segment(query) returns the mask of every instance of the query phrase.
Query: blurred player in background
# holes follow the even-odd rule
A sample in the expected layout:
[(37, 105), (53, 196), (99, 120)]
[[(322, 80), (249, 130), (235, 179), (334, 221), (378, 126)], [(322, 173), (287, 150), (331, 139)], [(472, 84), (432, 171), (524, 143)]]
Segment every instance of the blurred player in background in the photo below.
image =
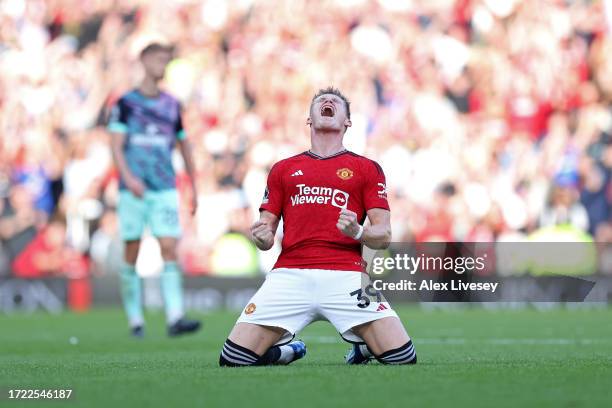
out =
[[(268, 250), (273, 246), (275, 233), (282, 216), (284, 224), (282, 251), (274, 267), (264, 283), (245, 308), (225, 343), (220, 356), (220, 366), (235, 366), (288, 364), (304, 356), (307, 349), (302, 341), (292, 341), (294, 335), (313, 321), (324, 320), (331, 322), (346, 341), (354, 344), (346, 359), (347, 364), (364, 364), (374, 358), (385, 364), (414, 364), (417, 360), (415, 349), (399, 318), (386, 301), (371, 287), (361, 252), (362, 244), (375, 249), (387, 248), (391, 239), (390, 215), (384, 173), (376, 162), (348, 151), (343, 147), (343, 138), (347, 128), (351, 126), (349, 101), (338, 89), (328, 88), (319, 91), (312, 100), (307, 122), (311, 130), (311, 150), (278, 162), (270, 170), (259, 219), (251, 228), (252, 238), (260, 250)], [(370, 225), (362, 226), (367, 217)]]
[(139, 87), (123, 95), (112, 110), (108, 128), (112, 132), (111, 143), (113, 157), (120, 174), (120, 194), (118, 211), (121, 235), (125, 243), (124, 263), (121, 270), (121, 289), (124, 304), (132, 334), (138, 338), (144, 335), (144, 322), (141, 295), (141, 281), (135, 270), (143, 229), (147, 226), (159, 242), (164, 263), (161, 279), (161, 286), (168, 327), (168, 335), (173, 336), (198, 331), (201, 322), (185, 319), (182, 286), (182, 274), (177, 263), (177, 240), (181, 233), (179, 221), (178, 195), (171, 158), (174, 146), (179, 146), (192, 187), (192, 215), (197, 207), (193, 165), (190, 149), (182, 123), (180, 103), (173, 97), (159, 89), (159, 82), (163, 79), (167, 65), (172, 59), (173, 50), (165, 45), (154, 43), (143, 48), (140, 57), (145, 75)]

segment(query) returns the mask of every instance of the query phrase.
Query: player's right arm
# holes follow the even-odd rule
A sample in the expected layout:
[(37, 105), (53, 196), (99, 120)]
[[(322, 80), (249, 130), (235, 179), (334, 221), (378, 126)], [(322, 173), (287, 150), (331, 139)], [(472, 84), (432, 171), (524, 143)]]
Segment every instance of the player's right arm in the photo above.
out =
[(127, 124), (125, 118), (125, 114), (120, 100), (115, 107), (113, 107), (108, 125), (108, 129), (111, 134), (111, 149), (114, 161), (119, 171), (120, 175), (126, 186), (132, 193), (138, 197), (142, 197), (145, 191), (145, 187), (142, 181), (131, 173), (125, 157), (123, 148), (127, 132)]
[(284, 199), (284, 194), (283, 183), (281, 179), (281, 174), (278, 164), (272, 167), (268, 175), (266, 188), (260, 209), (260, 217), (258, 221), (254, 223), (251, 229), (251, 234), (254, 242), (260, 250), (268, 250), (274, 245), (274, 238), (279, 222), (281, 216)]
[(251, 235), (256, 246), (261, 250), (265, 251), (270, 249), (274, 244), (274, 239), (279, 222), (279, 218), (274, 214), (268, 211), (264, 210), (260, 212), (260, 219), (253, 224), (251, 228)]

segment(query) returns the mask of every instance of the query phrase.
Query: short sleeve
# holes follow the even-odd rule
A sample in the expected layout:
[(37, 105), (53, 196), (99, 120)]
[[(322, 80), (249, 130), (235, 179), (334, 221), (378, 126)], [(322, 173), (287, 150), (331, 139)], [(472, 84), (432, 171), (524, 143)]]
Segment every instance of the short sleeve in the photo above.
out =
[(259, 209), (260, 211), (265, 210), (274, 214), (280, 218), (281, 216), (284, 197), (284, 193), (282, 184), (281, 175), (277, 165), (273, 166), (268, 175), (267, 183), (262, 203)]
[(366, 212), (367, 211), (374, 208), (379, 208), (387, 210), (390, 209), (387, 198), (387, 194), (386, 179), (381, 166), (376, 161), (369, 161), (366, 172), (365, 183), (363, 191), (363, 201)]
[(182, 115), (182, 108), (179, 104), (177, 117), (175, 125), (175, 133), (178, 140), (184, 140), (186, 137), (186, 133), (183, 126)]
[(127, 114), (125, 105), (122, 98), (112, 107), (107, 127), (108, 131), (118, 133), (128, 133)]

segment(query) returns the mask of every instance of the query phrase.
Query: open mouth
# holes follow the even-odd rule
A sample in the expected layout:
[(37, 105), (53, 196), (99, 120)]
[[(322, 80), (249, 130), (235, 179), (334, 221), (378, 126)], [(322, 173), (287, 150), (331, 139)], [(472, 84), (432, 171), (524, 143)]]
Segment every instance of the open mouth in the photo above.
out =
[(328, 117), (332, 117), (335, 115), (335, 111), (332, 105), (325, 105), (321, 107), (321, 116)]

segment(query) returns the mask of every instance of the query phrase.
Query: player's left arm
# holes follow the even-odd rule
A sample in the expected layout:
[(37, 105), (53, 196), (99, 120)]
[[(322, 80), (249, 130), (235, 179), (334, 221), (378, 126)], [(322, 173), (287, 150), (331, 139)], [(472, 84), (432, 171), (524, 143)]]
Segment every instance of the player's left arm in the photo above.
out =
[(198, 198), (195, 174), (195, 168), (193, 160), (191, 144), (187, 138), (180, 115), (176, 125), (177, 145), (184, 162), (186, 171), (190, 180), (191, 190), (191, 214), (194, 215), (197, 210), (197, 196)]
[(363, 203), (370, 225), (366, 226), (362, 226), (358, 221), (356, 213), (347, 209), (341, 209), (336, 227), (344, 234), (373, 249), (384, 249), (389, 246), (391, 239), (390, 212), (387, 197), (386, 179), (381, 166), (377, 163), (373, 161), (368, 161), (366, 166), (363, 167), (364, 179), (362, 194)]
[(374, 208), (367, 211), (367, 215), (370, 222), (370, 226), (364, 226), (360, 242), (372, 249), (386, 249), (389, 245), (391, 241), (392, 235), (390, 219), (390, 211), (385, 209), (378, 208)]
[(339, 217), (337, 227), (343, 234), (357, 240), (372, 249), (384, 249), (388, 247), (391, 241), (390, 211), (382, 208), (372, 208), (366, 212), (371, 225), (363, 226), (358, 223), (356, 213), (347, 209), (341, 209)]

